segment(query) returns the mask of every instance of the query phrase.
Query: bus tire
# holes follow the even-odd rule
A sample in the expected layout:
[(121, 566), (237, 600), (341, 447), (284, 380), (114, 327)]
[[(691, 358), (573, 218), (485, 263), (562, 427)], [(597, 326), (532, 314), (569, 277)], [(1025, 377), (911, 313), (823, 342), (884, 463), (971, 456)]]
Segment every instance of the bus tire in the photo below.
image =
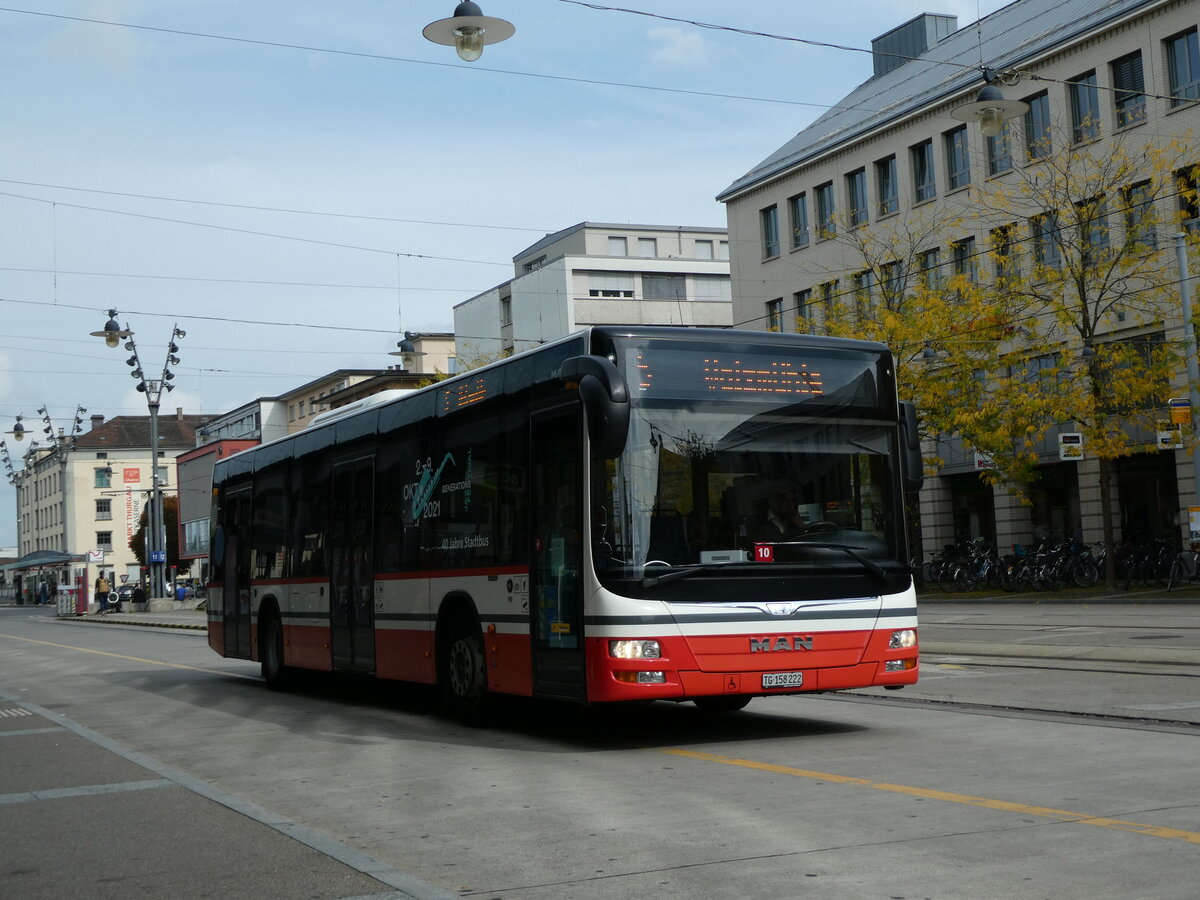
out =
[(490, 710), (482, 636), (472, 616), (458, 615), (449, 625), (439, 655), (439, 678), (445, 708), (457, 718), (469, 724), (481, 724)]
[(272, 608), (259, 618), (259, 653), (262, 675), (268, 687), (276, 691), (286, 689), (290, 680), (291, 671), (284, 663), (284, 647), (282, 626), (278, 612)]
[(753, 697), (746, 695), (722, 695), (714, 696), (696, 697), (693, 701), (697, 708), (706, 713), (726, 713), (740, 711), (748, 705)]

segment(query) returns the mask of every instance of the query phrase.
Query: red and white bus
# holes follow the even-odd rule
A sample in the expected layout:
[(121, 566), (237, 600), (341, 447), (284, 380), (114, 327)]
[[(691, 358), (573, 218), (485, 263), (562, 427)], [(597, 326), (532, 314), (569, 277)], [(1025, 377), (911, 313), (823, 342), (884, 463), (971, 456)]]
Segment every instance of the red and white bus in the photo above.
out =
[(754, 696), (913, 684), (918, 676), (917, 615), (906, 540), (904, 494), (920, 485), (920, 462), (912, 406), (897, 401), (893, 358), (881, 344), (802, 335), (638, 326), (594, 328), (416, 391), (387, 392), (321, 415), (304, 431), (236, 454), (215, 466), (208, 618), (210, 645), (223, 656), (259, 660), (267, 683), (279, 687), (295, 669), (338, 671), (440, 686), (451, 709), (470, 718), (496, 693), (579, 701), (688, 700), (714, 711), (740, 709)]

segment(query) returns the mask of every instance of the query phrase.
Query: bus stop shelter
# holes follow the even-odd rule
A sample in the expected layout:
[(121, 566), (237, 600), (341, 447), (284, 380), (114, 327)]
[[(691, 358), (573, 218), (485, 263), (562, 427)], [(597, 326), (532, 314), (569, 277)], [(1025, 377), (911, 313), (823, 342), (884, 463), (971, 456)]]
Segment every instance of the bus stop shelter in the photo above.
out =
[(4, 572), (6, 585), (12, 585), (12, 597), (17, 604), (36, 603), (38, 598), (38, 587), (43, 580), (54, 583), (57, 587), (56, 608), (60, 616), (86, 613), (88, 600), (86, 555), (53, 550), (35, 550), (14, 561), (0, 566), (0, 571)]

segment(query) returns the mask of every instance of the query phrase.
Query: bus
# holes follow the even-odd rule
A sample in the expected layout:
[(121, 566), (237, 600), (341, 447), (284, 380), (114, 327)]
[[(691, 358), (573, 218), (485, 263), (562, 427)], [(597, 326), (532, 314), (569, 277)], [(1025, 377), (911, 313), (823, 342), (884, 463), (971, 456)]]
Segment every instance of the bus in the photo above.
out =
[(905, 523), (905, 493), (919, 489), (922, 469), (913, 406), (897, 399), (894, 358), (883, 344), (810, 335), (650, 326), (595, 326), (478, 369), (412, 391), (387, 391), (321, 414), (304, 430), (222, 459), (214, 466), (208, 642), (222, 656), (259, 661), (266, 684), (279, 689), (300, 669), (341, 672), (436, 686), (452, 713), (471, 720), (500, 694), (594, 703), (655, 700), (690, 701), (711, 712), (739, 710), (754, 697), (912, 684), (918, 677), (917, 613)]

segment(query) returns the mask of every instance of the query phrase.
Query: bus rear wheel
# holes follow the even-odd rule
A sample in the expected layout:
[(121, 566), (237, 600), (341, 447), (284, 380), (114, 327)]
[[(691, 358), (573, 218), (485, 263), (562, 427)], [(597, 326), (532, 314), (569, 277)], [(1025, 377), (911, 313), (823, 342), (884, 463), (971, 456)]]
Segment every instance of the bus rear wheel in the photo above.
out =
[(278, 614), (271, 610), (260, 622), (260, 644), (259, 651), (262, 675), (268, 687), (273, 690), (281, 690), (287, 687), (291, 671), (284, 664), (284, 648), (282, 627)]
[(440, 679), (444, 701), (448, 710), (459, 719), (472, 724), (477, 724), (485, 718), (489, 697), (487, 690), (485, 665), (482, 639), (477, 629), (460, 622), (446, 642)]
[(745, 708), (752, 698), (744, 695), (716, 696), (698, 697), (693, 700), (698, 709), (707, 713), (722, 713), (739, 711)]

